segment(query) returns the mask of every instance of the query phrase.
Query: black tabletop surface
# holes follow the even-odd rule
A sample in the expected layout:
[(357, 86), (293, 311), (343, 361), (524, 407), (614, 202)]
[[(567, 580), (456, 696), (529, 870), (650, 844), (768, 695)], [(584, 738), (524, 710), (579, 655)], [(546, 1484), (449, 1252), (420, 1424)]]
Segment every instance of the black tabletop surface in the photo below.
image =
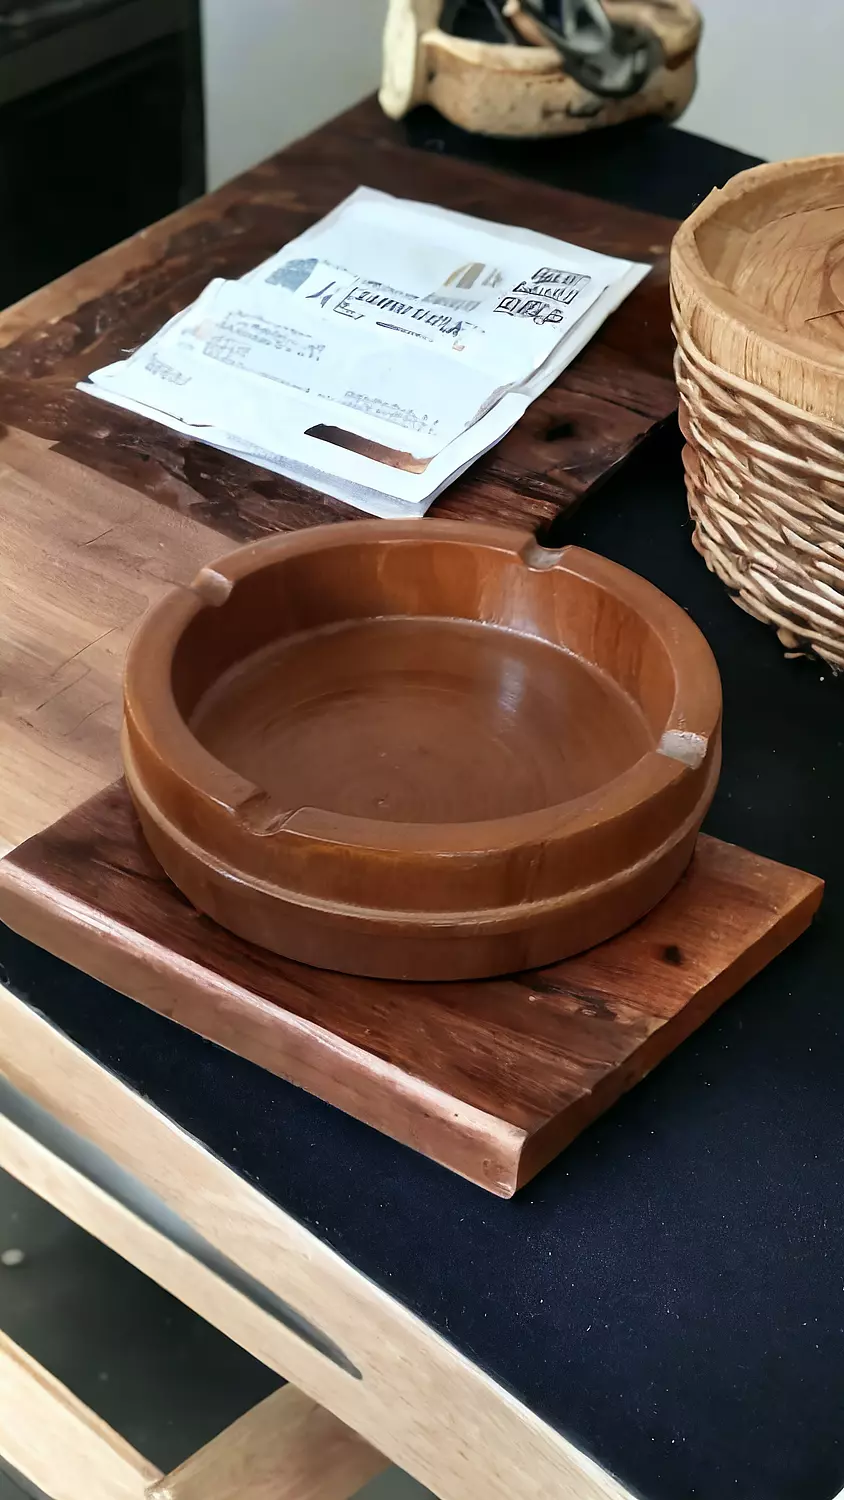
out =
[[(722, 780), (707, 826), (711, 832), (826, 877), (828, 896), (814, 928), (512, 1201), (498, 1200), (293, 1087), (189, 1034), (4, 931), (0, 935), (1, 975), (15, 992), (373, 1280), (405, 1304), (647, 1500), (828, 1500), (844, 1483), (844, 1050), (840, 969), (844, 915), (844, 863), (837, 826), (844, 715), (841, 684), (818, 663), (786, 660), (774, 636), (737, 609), (691, 547), (676, 428), (659, 434), (564, 526), (565, 536), (638, 570), (680, 602), (705, 631), (720, 663), (725, 693), (725, 760)], [(661, 127), (542, 148), (548, 178), (680, 214), (748, 159)], [(424, 115), (411, 129), (422, 144), (461, 139)]]

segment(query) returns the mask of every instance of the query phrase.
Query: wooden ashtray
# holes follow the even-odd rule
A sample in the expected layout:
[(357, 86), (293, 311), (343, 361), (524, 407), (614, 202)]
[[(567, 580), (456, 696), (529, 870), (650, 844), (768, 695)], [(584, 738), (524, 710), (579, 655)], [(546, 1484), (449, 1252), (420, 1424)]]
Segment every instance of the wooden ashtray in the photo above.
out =
[(530, 536), (499, 528), (428, 520), (392, 523), (352, 522), (272, 538), (229, 555), (150, 611), (132, 643), (125, 672), (125, 773), (147, 840), (166, 872), (197, 908), (242, 937), (306, 963), (374, 977), (429, 979), (480, 977), (539, 966), (594, 945), (632, 923), (661, 900), (685, 868), (717, 781), (720, 758), (720, 683), (711, 650), (681, 609), (631, 572), (578, 548), (547, 551)]

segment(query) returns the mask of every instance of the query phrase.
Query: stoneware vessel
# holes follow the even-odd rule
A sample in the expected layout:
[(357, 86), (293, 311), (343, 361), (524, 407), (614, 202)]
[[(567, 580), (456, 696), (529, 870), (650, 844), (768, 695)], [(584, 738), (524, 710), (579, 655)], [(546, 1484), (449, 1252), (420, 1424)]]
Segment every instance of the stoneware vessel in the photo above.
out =
[(290, 958), (351, 973), (419, 980), (480, 977), (538, 966), (594, 945), (632, 923), (658, 902), (683, 873), (715, 787), (720, 761), (720, 682), (707, 642), (682, 610), (637, 575), (576, 547), (552, 551), (514, 530), (426, 519), (388, 523), (365, 520), (277, 536), (234, 552), (152, 608), (132, 643), (126, 667), (123, 751), (126, 777), (148, 842), (164, 869), (195, 907), (235, 933)]
[[(537, 45), (514, 45), (454, 35), (442, 28), (445, 0), (389, 0), (383, 40), (383, 68), (379, 99), (386, 114), (397, 120), (422, 103), (432, 105), (449, 121), (469, 131), (500, 137), (561, 137), (654, 115), (673, 121), (681, 115), (694, 94), (701, 19), (693, 0), (603, 0), (612, 21), (642, 25), (653, 35), (659, 60), (642, 88), (624, 98), (599, 97), (567, 72), (559, 50), (536, 37)], [(519, 30), (519, 6), (512, 0), (505, 12), (513, 15)]]

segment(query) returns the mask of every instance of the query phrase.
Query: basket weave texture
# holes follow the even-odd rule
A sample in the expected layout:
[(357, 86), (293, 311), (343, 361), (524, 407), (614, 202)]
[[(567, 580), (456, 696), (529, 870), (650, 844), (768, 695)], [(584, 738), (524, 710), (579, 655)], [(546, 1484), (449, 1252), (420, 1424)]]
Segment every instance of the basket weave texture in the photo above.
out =
[(675, 307), (676, 374), (681, 400), (681, 424), (686, 440), (684, 459), (689, 506), (694, 524), (694, 543), (709, 567), (725, 583), (739, 605), (756, 618), (774, 627), (783, 645), (794, 654), (814, 654), (838, 669), (844, 669), (844, 432), (713, 364), (694, 344)]

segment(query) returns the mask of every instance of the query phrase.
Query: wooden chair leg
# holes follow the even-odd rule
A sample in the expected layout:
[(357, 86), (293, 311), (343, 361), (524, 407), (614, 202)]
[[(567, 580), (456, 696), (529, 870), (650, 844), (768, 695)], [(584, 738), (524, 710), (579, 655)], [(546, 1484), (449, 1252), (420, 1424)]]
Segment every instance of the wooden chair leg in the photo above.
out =
[(143, 1500), (145, 1488), (160, 1477), (159, 1472), (47, 1371), (0, 1332), (0, 1457), (53, 1500)]
[(387, 1466), (387, 1460), (340, 1421), (293, 1386), (288, 1385), (259, 1404), (176, 1469), (147, 1488), (147, 1500), (347, 1500)]
[[(148, 1486), (152, 1500), (338, 1500), (346, 1500), (389, 1464), (385, 1458), (325, 1409), (289, 1384), (258, 1405), (165, 1478), (54, 1378), (0, 1332), (0, 1456), (53, 1500), (142, 1500)], [(192, 1284), (215, 1276), (12, 1123), (0, 1115), (0, 1165), (190, 1306)], [(239, 1301), (239, 1294), (220, 1283), (215, 1288), (215, 1306)], [(246, 1344), (239, 1327), (222, 1315), (217, 1325)]]

